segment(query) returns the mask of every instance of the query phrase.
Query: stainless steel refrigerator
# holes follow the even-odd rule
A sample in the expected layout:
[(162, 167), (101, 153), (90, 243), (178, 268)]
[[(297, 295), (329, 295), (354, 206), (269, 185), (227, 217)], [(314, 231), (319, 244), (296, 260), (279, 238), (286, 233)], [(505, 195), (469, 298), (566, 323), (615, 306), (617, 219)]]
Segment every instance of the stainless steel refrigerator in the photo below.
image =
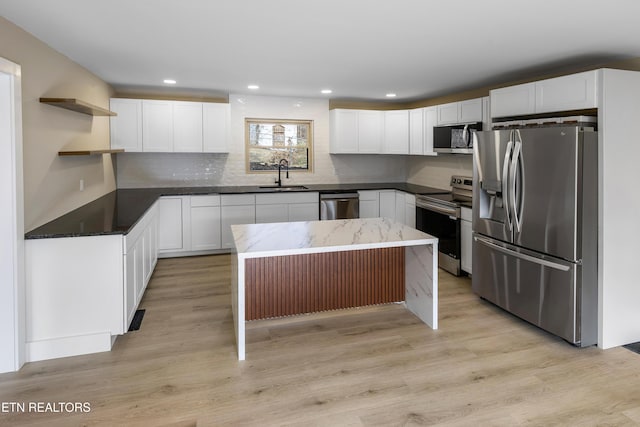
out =
[(476, 132), (474, 137), (473, 196), (473, 264), (472, 289), (480, 296), (519, 317), (578, 346), (589, 346), (597, 343), (597, 133), (591, 128), (579, 126), (555, 126)]

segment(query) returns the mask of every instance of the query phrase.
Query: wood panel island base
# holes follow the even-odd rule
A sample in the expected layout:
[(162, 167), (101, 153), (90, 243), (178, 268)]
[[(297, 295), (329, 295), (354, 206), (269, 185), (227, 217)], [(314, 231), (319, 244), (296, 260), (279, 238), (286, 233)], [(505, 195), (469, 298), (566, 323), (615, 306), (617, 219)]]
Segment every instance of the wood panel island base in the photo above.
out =
[(245, 321), (403, 301), (406, 307), (431, 328), (437, 329), (437, 238), (386, 218), (361, 219), (263, 224), (231, 225), (235, 246), (232, 258), (232, 304), (239, 361), (245, 359)]

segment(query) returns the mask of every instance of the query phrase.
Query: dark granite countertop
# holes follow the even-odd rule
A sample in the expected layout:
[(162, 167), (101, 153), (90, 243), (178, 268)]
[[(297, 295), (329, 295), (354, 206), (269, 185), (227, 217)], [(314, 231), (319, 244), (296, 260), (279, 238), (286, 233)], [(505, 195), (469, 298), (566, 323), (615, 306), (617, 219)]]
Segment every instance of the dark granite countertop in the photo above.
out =
[[(90, 236), (118, 234), (127, 234), (159, 197), (175, 195), (234, 194), (257, 193), (274, 193), (274, 189), (262, 188), (255, 186), (214, 186), (210, 187), (182, 187), (160, 188), (118, 189), (26, 233), (24, 238), (31, 239)], [(356, 183), (352, 184), (325, 184), (305, 185), (305, 189), (295, 189), (286, 192), (344, 192), (362, 190), (380, 190), (389, 189), (398, 190), (414, 194), (445, 193), (450, 191), (436, 188), (404, 183)]]

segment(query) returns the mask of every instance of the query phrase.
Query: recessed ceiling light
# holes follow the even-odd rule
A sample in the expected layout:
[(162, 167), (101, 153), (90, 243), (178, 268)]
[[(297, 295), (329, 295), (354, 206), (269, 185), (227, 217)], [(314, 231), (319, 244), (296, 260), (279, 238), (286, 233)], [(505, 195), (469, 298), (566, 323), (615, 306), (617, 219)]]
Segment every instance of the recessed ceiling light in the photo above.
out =
[(172, 85), (177, 83), (176, 80), (172, 79), (165, 79), (162, 81), (166, 84), (170, 84)]
[(387, 92), (386, 97), (392, 98), (398, 96), (394, 93), (388, 93)]
[(321, 93), (324, 94), (331, 94), (332, 92), (332, 90), (330, 89), (325, 89), (321, 90)]
[(253, 85), (248, 85), (247, 88), (252, 90), (256, 90), (260, 88), (258, 87), (260, 86), (256, 85), (251, 84)]

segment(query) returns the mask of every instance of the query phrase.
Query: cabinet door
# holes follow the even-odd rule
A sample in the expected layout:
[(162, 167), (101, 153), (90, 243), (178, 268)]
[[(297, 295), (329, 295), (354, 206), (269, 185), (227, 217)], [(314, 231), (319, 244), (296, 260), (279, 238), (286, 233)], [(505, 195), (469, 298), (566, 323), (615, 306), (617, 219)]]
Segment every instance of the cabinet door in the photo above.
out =
[(135, 289), (136, 295), (135, 301), (136, 308), (139, 304), (141, 299), (144, 292), (145, 286), (145, 252), (144, 239), (142, 235), (136, 240), (134, 252), (135, 252)]
[(393, 154), (408, 154), (409, 150), (409, 114), (408, 110), (398, 110), (394, 111), (384, 111), (384, 128), (383, 151), (384, 153)]
[(110, 118), (110, 145), (112, 149), (123, 149), (128, 152), (142, 152), (142, 100), (136, 99), (126, 99), (112, 98), (110, 101), (110, 110), (118, 114)]
[(288, 221), (315, 221), (319, 220), (319, 203), (298, 203), (294, 204), (290, 204), (288, 207)]
[(423, 154), (434, 156), (438, 154), (434, 151), (434, 134), (433, 130), (436, 124), (437, 120), (437, 107), (429, 107), (424, 109), (424, 139)]
[(179, 197), (162, 197), (158, 202), (158, 248), (159, 252), (166, 251), (184, 250), (183, 220), (183, 198)]
[(439, 125), (454, 124), (459, 122), (459, 111), (458, 113), (459, 105), (457, 101), (452, 103), (443, 104), (437, 106), (437, 124)]
[(358, 191), (359, 197), (359, 218), (376, 218), (380, 216), (379, 201), (379, 191), (375, 190), (366, 190), (362, 191)]
[(256, 222), (256, 213), (255, 204), (248, 205), (224, 206), (224, 200), (221, 209), (221, 222), (222, 248), (233, 248), (234, 244), (230, 226), (236, 224), (252, 224)]
[(143, 151), (148, 152), (173, 152), (173, 106), (171, 101), (143, 100), (142, 105), (143, 133)]
[(125, 256), (124, 262), (125, 270), (124, 274), (125, 280), (124, 304), (125, 308), (124, 313), (124, 327), (123, 329), (126, 333), (136, 311), (137, 305), (136, 282), (137, 273), (136, 275), (136, 252), (135, 245), (131, 248), (130, 248)]
[(404, 223), (405, 221), (405, 192), (395, 191), (395, 219), (397, 222)]
[(535, 113), (542, 113), (584, 109), (597, 108), (597, 83), (596, 74), (596, 70), (539, 81), (535, 83)]
[(405, 194), (405, 202), (404, 223), (412, 228), (416, 228), (416, 212), (415, 195), (411, 194)]
[(222, 153), (229, 152), (230, 128), (230, 105), (222, 103), (202, 103), (203, 113), (203, 148), (204, 152)]
[(203, 116), (202, 103), (194, 102), (173, 102), (173, 152), (203, 152)]
[(358, 110), (351, 110), (335, 109), (330, 111), (330, 153), (358, 153)]
[(419, 109), (413, 109), (409, 111), (409, 154), (416, 155), (422, 155), (424, 147), (424, 107)]
[(481, 122), (483, 118), (483, 109), (482, 98), (477, 98), (475, 99), (467, 100), (459, 102), (459, 123), (477, 122)]
[(511, 116), (531, 114), (535, 113), (535, 83), (529, 83), (491, 90), (490, 92), (491, 117), (507, 117)]
[(256, 204), (256, 223), (267, 223), (288, 222), (288, 204)]
[(358, 153), (372, 153), (376, 154), (381, 153), (384, 127), (384, 112), (382, 111), (358, 110)]
[(463, 206), (461, 209), (461, 269), (472, 275), (472, 220), (472, 210)]
[(379, 216), (381, 217), (388, 218), (394, 220), (396, 219), (396, 209), (395, 190), (384, 190), (379, 192)]
[(220, 195), (204, 195), (200, 196), (191, 196), (190, 199), (190, 250), (196, 251), (218, 249), (221, 247), (221, 236), (220, 228), (221, 224), (220, 199)]

